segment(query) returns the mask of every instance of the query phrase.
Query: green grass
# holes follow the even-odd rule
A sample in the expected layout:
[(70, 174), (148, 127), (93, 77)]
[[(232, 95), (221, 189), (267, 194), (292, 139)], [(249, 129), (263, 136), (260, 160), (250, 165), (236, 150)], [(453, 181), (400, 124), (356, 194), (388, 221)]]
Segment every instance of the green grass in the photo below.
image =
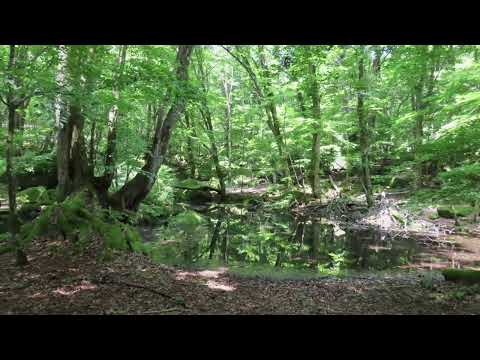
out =
[(245, 278), (258, 278), (270, 280), (275, 280), (279, 281), (284, 280), (308, 280), (322, 278), (334, 275), (334, 276), (343, 277), (347, 275), (347, 272), (342, 270), (334, 271), (323, 271), (317, 270), (284, 268), (261, 265), (253, 265), (247, 266), (235, 265), (233, 266), (229, 266), (229, 272), (234, 275)]

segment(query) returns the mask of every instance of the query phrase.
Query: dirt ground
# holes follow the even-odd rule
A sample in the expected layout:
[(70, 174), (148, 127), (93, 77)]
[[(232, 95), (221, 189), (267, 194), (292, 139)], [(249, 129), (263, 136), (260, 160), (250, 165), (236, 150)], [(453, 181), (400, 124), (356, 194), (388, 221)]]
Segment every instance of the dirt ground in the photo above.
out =
[(230, 273), (227, 268), (198, 271), (189, 271), (152, 263), (147, 257), (137, 254), (119, 254), (109, 261), (95, 261), (98, 249), (94, 246), (82, 255), (72, 256), (52, 248), (59, 243), (49, 240), (40, 240), (35, 242), (29, 252), (30, 264), (22, 269), (15, 267), (13, 254), (9, 253), (0, 256), (0, 314), (220, 314), (461, 314), (480, 314), (480, 295), (462, 296), (461, 301), (449, 295), (456, 291), (457, 285), (441, 282), (432, 289), (423, 288), (417, 275), (393, 276), (360, 276), (349, 278), (330, 277), (306, 280), (274, 280), (238, 277)]

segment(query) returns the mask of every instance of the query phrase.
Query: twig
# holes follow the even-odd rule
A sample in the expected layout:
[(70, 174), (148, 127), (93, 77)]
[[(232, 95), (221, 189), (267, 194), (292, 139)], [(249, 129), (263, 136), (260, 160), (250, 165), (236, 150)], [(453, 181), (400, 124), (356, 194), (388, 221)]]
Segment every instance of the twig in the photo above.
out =
[(169, 312), (174, 311), (182, 311), (185, 309), (177, 308), (168, 308), (166, 309), (160, 310), (156, 310), (144, 312), (140, 313), (142, 314), (157, 314)]
[(20, 286), (14, 287), (12, 287), (0, 288), (0, 292), (6, 291), (17, 290), (23, 289), (28, 287), (32, 285), (32, 283), (28, 283)]
[[(106, 284), (110, 283), (111, 284), (116, 284), (128, 286), (130, 287), (143, 289), (152, 292), (156, 294), (172, 300), (176, 300), (173, 297), (165, 293), (150, 287), (145, 286), (133, 283), (122, 281), (110, 279), (109, 280), (103, 279), (99, 279), (98, 282)], [(185, 305), (182, 306), (186, 307)]]

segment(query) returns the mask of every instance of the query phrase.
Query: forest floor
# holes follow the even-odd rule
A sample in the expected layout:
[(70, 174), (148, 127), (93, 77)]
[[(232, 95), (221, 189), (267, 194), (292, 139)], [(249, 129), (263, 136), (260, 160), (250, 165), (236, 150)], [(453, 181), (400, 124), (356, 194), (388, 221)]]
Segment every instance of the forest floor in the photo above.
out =
[(428, 288), (424, 286), (418, 273), (412, 272), (344, 277), (326, 277), (306, 279), (272, 279), (234, 275), (227, 267), (207, 270), (189, 270), (156, 264), (141, 254), (117, 254), (109, 261), (98, 261), (96, 256), (99, 244), (94, 245), (81, 255), (69, 255), (66, 248), (59, 250), (59, 241), (44, 239), (33, 242), (28, 254), (30, 264), (21, 269), (15, 266), (13, 253), (7, 253), (0, 256), (0, 314), (7, 314), (480, 314), (480, 294), (470, 293), (458, 285), (441, 280)]

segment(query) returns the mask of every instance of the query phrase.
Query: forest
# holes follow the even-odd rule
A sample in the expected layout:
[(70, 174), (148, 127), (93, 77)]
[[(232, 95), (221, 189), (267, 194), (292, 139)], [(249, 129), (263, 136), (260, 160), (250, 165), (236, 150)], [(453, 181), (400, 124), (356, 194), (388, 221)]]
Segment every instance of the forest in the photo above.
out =
[(480, 45), (0, 45), (0, 314), (141, 314), (145, 315), (252, 314), (356, 315), (363, 314), (480, 314)]

